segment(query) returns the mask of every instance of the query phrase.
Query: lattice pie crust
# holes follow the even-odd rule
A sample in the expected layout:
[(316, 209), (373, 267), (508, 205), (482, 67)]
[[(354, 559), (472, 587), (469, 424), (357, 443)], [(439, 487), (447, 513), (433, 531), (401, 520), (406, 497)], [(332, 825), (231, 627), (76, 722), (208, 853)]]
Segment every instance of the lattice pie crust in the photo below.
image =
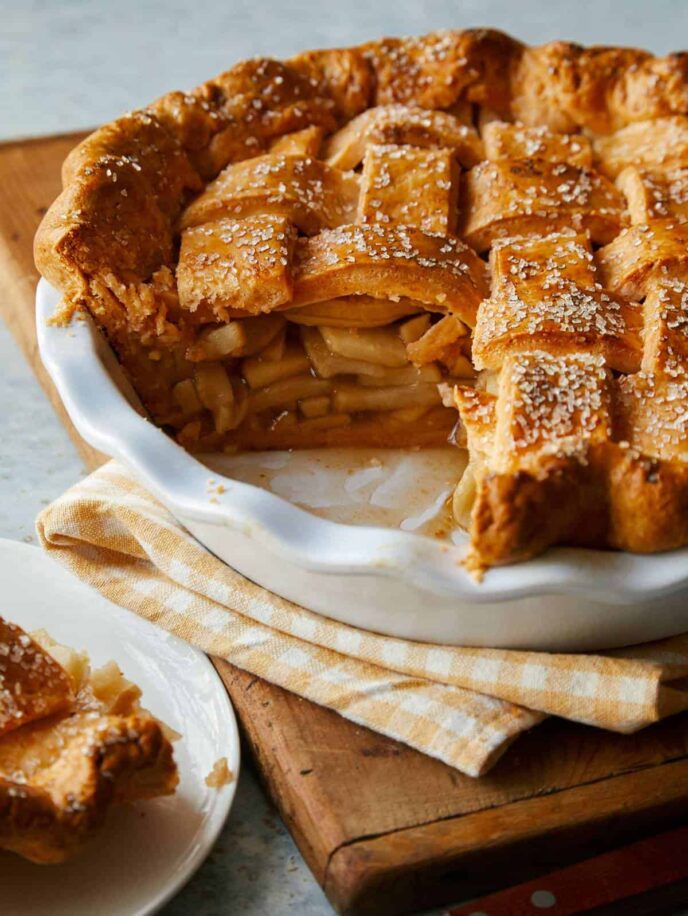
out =
[(496, 31), (472, 30), (373, 42), (358, 48), (308, 52), (286, 61), (247, 60), (188, 94), (176, 92), (99, 129), (71, 153), (63, 167), (64, 191), (46, 215), (35, 244), (39, 270), (64, 293), (67, 306), (85, 306), (104, 330), (154, 420), (192, 449), (279, 448), (338, 445), (421, 446), (453, 441), (468, 448), (471, 462), (454, 498), (457, 518), (471, 531), (474, 564), (479, 567), (531, 557), (554, 542), (652, 552), (688, 543), (687, 393), (688, 237), (688, 55), (657, 58), (643, 51), (556, 43), (530, 48)]

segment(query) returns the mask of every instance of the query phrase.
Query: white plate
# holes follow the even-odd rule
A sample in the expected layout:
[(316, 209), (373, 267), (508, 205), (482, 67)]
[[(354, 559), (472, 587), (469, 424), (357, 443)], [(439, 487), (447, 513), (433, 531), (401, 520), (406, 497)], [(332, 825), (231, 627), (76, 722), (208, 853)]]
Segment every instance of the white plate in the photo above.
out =
[[(460, 564), (466, 545), (379, 524), (347, 524), (306, 511), (274, 493), (231, 476), (215, 474), (149, 422), (107, 344), (90, 320), (75, 321), (67, 328), (47, 324), (61, 297), (43, 280), (37, 290), (37, 333), (41, 356), (78, 431), (95, 447), (127, 464), (138, 477), (203, 544), (233, 568), (272, 591), (307, 607), (352, 625), (400, 637), (445, 644), (568, 651), (600, 649), (646, 641), (688, 630), (688, 548), (649, 557), (620, 552), (562, 548), (552, 549), (531, 561), (490, 570), (482, 583), (476, 583)], [(421, 464), (412, 480), (423, 480), (422, 455), (416, 455)]]
[[(96, 666), (114, 658), (124, 673), (142, 688), (144, 706), (184, 736), (174, 745), (181, 783), (173, 796), (112, 809), (101, 832), (76, 858), (64, 864), (39, 866), (0, 851), (0, 913), (4, 916), (138, 916), (155, 912), (189, 879), (211, 850), (232, 804), (239, 770), (239, 741), (235, 717), (223, 684), (207, 658), (201, 652), (134, 615), (114, 605), (77, 580), (37, 548), (0, 539), (1, 614), (28, 630), (45, 628), (54, 639), (87, 652)], [(218, 790), (207, 787), (203, 781), (219, 757), (226, 757), (236, 780)]]

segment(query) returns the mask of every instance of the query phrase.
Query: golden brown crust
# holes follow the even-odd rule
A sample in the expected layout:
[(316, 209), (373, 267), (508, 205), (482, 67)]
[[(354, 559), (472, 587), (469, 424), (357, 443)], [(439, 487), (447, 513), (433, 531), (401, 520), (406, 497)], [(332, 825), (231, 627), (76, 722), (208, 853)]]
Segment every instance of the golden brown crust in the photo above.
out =
[(632, 450), (609, 446), (606, 464), (609, 506), (607, 544), (617, 549), (645, 553), (674, 549), (688, 543), (688, 466), (684, 463), (650, 459)]
[(325, 93), (325, 87), (312, 79), (311, 75), (288, 63), (269, 59), (255, 59), (239, 63), (233, 68), (205, 84), (206, 93), (218, 113), (223, 126), (210, 140), (204, 159), (203, 170), (206, 177), (213, 175), (228, 164), (257, 154), (268, 147), (271, 140), (283, 135), (316, 124), (330, 131), (337, 126), (334, 99)]
[[(98, 129), (72, 150), (62, 165), (62, 182), (65, 187), (78, 180), (77, 176), (85, 174), (104, 158), (123, 159), (122, 166), (129, 162), (147, 183), (163, 213), (175, 215), (186, 191), (193, 192), (201, 189), (202, 181), (191, 164), (185, 151), (179, 142), (151, 111), (135, 111)], [(112, 177), (120, 174), (113, 170)]]
[(635, 225), (623, 231), (611, 242), (596, 253), (596, 259), (601, 279), (606, 288), (623, 296), (640, 301), (647, 293), (649, 284), (662, 271), (683, 270), (688, 262), (688, 225), (664, 217), (645, 224)]
[(473, 341), (473, 360), (477, 369), (499, 370), (507, 354), (543, 348), (550, 353), (566, 353), (577, 347), (603, 356), (612, 368), (626, 373), (639, 369), (641, 354), (642, 313), (638, 306), (609, 294), (598, 280), (588, 236), (558, 233), (545, 236), (515, 239), (493, 247), (491, 254), (492, 274), (492, 295), (481, 304)]
[(615, 130), (632, 123), (677, 114), (686, 114), (688, 110), (688, 54), (684, 51), (669, 54), (662, 58), (647, 56), (636, 66), (620, 72), (610, 94), (610, 129)]
[(123, 676), (114, 661), (91, 673), (86, 655), (56, 644), (43, 630), (31, 637), (17, 626), (0, 619), (0, 847), (40, 863), (61, 862), (81, 846), (102, 822), (111, 803), (144, 799), (173, 792), (178, 779), (171, 746), (163, 726), (139, 705), (141, 690)]
[(559, 40), (539, 47), (530, 47), (525, 49), (514, 76), (511, 112), (515, 119), (529, 126), (545, 126), (556, 132), (575, 132), (577, 124), (567, 109), (566, 101), (574, 94), (575, 80), (574, 68), (576, 59), (581, 48)]
[(611, 178), (616, 178), (620, 172), (630, 166), (634, 166), (664, 170), (688, 165), (688, 119), (682, 114), (629, 125), (607, 136), (599, 136), (594, 143), (594, 149), (597, 168), (604, 174)]
[(369, 144), (388, 144), (427, 148), (441, 147), (452, 151), (461, 164), (468, 168), (478, 163), (484, 154), (481, 140), (473, 126), (464, 123), (453, 114), (442, 111), (434, 111), (415, 106), (393, 104), (370, 108), (354, 119), (326, 141), (323, 153), (329, 164), (342, 169), (354, 168), (364, 159), (366, 148)]
[[(182, 234), (177, 276), (180, 306), (190, 312), (207, 311), (206, 321), (227, 321), (229, 312), (234, 309), (257, 313), (271, 311), (292, 301), (293, 285), (290, 267), (296, 236), (292, 224), (284, 216), (256, 215), (242, 219), (222, 218), (187, 228)], [(246, 243), (257, 238), (258, 253), (253, 254), (257, 245)]]
[(471, 536), (478, 565), (484, 567), (520, 561), (539, 554), (550, 545), (560, 543), (601, 547), (606, 543), (606, 527), (604, 523), (604, 488), (595, 478), (591, 479), (585, 468), (574, 458), (550, 458), (536, 471), (523, 470), (513, 473), (487, 473), (478, 483), (478, 489), (472, 513)]
[(423, 303), (432, 308), (452, 311), (472, 326), (478, 305), (487, 292), (484, 265), (471, 249), (459, 240), (429, 234), (415, 228), (364, 224), (346, 226), (323, 232), (311, 239), (300, 239), (297, 248), (297, 259), (293, 302), (295, 306), (356, 293), (364, 293), (378, 298), (407, 297)]
[(40, 718), (62, 712), (71, 706), (74, 700), (74, 692), (67, 674), (55, 660), (23, 630), (0, 617), (0, 736)]
[(372, 104), (375, 82), (374, 74), (369, 61), (358, 48), (317, 50), (304, 52), (292, 58), (288, 62), (293, 68), (307, 76), (320, 96), (333, 99), (335, 116), (339, 122), (349, 121)]
[(93, 721), (68, 744), (52, 767), (33, 785), (0, 777), (0, 848), (17, 853), (37, 863), (57, 863), (69, 858), (102, 823), (109, 807), (114, 802), (141, 800), (173, 792), (177, 783), (177, 774), (170, 744), (158, 722), (149, 716), (105, 716)]
[(304, 234), (312, 235), (324, 228), (332, 228), (352, 221), (358, 197), (358, 180), (354, 174), (334, 169), (311, 155), (273, 153), (229, 165), (185, 210), (179, 225), (183, 229), (225, 217), (244, 218), (259, 214), (272, 214), (288, 217)]
[(515, 562), (535, 556), (553, 544), (615, 549), (646, 553), (675, 549), (688, 541), (688, 465), (650, 459), (612, 442), (591, 448), (586, 465), (573, 458), (552, 458), (536, 471), (521, 471), (515, 474), (487, 474), (480, 480), (472, 514), (473, 564), (478, 568)]
[(512, 160), (484, 161), (470, 171), (461, 184), (459, 234), (479, 252), (486, 251), (496, 240), (517, 236), (533, 235), (540, 236), (563, 229), (586, 230), (596, 244), (606, 244), (615, 238), (625, 221), (623, 196), (613, 184), (596, 172), (561, 163), (555, 164), (544, 160), (520, 159)]
[(179, 91), (170, 92), (153, 102), (146, 110), (152, 114), (180, 144), (197, 170), (202, 174), (204, 155), (212, 137), (223, 127), (224, 121), (214, 100), (216, 95), (208, 91), (206, 87), (202, 86), (192, 92), (186, 93)]
[(523, 45), (503, 33), (488, 29), (473, 29), (462, 31), (442, 31), (416, 38), (387, 38), (362, 46), (363, 53), (370, 59), (376, 74), (375, 104), (405, 103), (432, 109), (449, 109), (464, 99), (481, 104), (504, 114), (509, 112), (510, 83), (512, 71), (522, 52)]
[(557, 41), (540, 47), (527, 48), (516, 70), (513, 82), (512, 115), (530, 125), (544, 125), (556, 131), (573, 132), (582, 128), (598, 134), (606, 134), (632, 123), (673, 114), (684, 114), (688, 109), (688, 63), (684, 52), (657, 59), (647, 52), (635, 49), (599, 47), (584, 48), (578, 45)]
[(592, 168), (592, 147), (589, 139), (583, 135), (575, 134), (556, 133), (542, 126), (527, 126), (519, 123), (513, 124), (498, 120), (493, 120), (482, 126), (481, 134), (485, 145), (485, 157), (489, 160), (514, 159), (544, 159), (549, 162), (563, 163), (587, 169)]

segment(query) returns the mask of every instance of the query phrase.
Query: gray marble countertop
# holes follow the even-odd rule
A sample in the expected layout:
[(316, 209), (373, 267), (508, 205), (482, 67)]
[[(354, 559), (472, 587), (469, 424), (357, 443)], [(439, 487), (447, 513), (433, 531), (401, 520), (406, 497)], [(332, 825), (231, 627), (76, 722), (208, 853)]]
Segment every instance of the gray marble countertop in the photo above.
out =
[[(622, 3), (611, 0), (548, 0), (462, 0), (377, 0), (319, 0), (318, 4), (304, 0), (207, 0), (201, 3), (88, 0), (0, 0), (0, 140), (72, 130), (101, 123), (170, 89), (191, 87), (245, 57), (257, 54), (285, 56), (306, 48), (354, 43), (383, 34), (413, 34), (437, 28), (494, 25), (533, 43), (560, 37), (588, 43), (630, 43), (663, 52), (688, 43), (688, 4), (681, 0), (632, 0)], [(287, 831), (265, 797), (248, 765), (244, 767), (234, 807), (219, 843), (201, 870), (165, 910), (166, 916), (255, 916), (272, 913), (294, 916), (322, 916), (333, 911), (304, 864)], [(0, 536), (31, 542), (36, 512), (85, 473), (78, 456), (6, 329), (0, 323), (0, 411), (4, 433), (0, 440)]]

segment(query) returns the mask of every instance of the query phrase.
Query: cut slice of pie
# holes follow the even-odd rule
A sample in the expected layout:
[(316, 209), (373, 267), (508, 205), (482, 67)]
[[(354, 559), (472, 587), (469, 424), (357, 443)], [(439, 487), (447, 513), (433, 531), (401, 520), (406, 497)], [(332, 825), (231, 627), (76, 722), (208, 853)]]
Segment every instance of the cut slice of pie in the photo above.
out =
[(249, 60), (187, 94), (174, 93), (95, 132), (65, 162), (63, 192), (43, 221), (36, 240), (36, 264), (72, 305), (84, 306), (103, 329), (153, 419), (186, 447), (196, 451), (330, 446), (413, 447), (453, 443), (469, 451), (468, 468), (453, 499), (458, 522), (470, 530), (474, 568), (529, 558), (554, 543), (657, 551), (688, 543), (688, 460), (682, 447), (688, 353), (685, 284), (688, 261), (688, 56), (657, 57), (636, 49), (583, 47), (559, 41), (531, 48), (496, 31), (480, 29), (366, 43), (359, 48), (307, 52), (288, 61)]
[(0, 849), (11, 851), (40, 864), (60, 862), (74, 854), (102, 823), (111, 804), (152, 798), (174, 792), (178, 779), (168, 729), (140, 706), (141, 690), (125, 678), (114, 662), (92, 671), (86, 655), (56, 643), (43, 631), (30, 635), (0, 617)]

